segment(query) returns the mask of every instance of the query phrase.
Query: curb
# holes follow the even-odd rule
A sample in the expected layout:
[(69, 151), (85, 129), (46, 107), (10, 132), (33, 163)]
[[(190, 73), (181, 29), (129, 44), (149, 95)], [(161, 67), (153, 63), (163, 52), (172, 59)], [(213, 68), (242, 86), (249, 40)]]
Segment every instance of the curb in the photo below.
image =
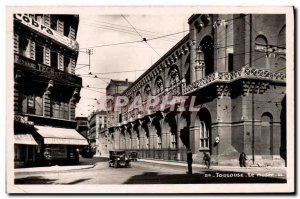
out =
[(87, 165), (81, 166), (83, 165), (77, 166), (60, 166), (44, 167), (26, 168), (14, 169), (14, 173), (17, 174), (34, 173), (39, 173), (43, 172), (52, 173), (65, 171), (80, 170), (88, 169), (93, 168), (97, 165), (95, 164), (91, 164), (93, 165)]

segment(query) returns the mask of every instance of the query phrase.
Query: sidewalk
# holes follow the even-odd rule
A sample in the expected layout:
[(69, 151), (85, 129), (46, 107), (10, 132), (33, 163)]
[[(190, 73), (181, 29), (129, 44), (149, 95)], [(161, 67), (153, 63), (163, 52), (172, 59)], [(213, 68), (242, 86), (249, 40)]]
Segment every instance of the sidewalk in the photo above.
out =
[[(214, 170), (238, 170), (243, 169), (241, 170), (250, 169), (255, 170), (259, 169), (272, 170), (284, 170), (287, 168), (283, 167), (269, 167), (263, 166), (265, 167), (260, 167), (256, 165), (249, 165), (251, 166), (244, 168), (239, 167), (241, 166), (217, 166), (213, 165), (209, 168), (211, 169)], [(187, 163), (185, 162), (180, 162), (161, 160), (143, 159), (138, 159), (138, 161), (143, 162), (151, 163), (160, 164), (170, 165), (187, 167)], [(202, 164), (194, 164), (193, 162), (193, 168), (206, 168), (206, 166)]]
[(44, 172), (57, 172), (64, 171), (75, 170), (79, 170), (92, 168), (96, 165), (95, 164), (93, 165), (86, 165), (64, 166), (58, 166), (58, 165), (47, 167), (40, 167), (24, 168), (20, 168), (14, 169), (14, 172), (17, 173), (27, 173)]

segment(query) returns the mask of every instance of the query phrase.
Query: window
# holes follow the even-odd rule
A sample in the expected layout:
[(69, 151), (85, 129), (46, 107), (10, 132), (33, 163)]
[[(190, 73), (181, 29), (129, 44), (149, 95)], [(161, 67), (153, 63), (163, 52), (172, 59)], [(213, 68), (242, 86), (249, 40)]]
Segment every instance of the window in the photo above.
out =
[(68, 37), (69, 35), (70, 30), (70, 26), (66, 24), (65, 23), (64, 30), (64, 36)]
[(57, 30), (57, 18), (53, 16), (51, 16), (50, 23), (50, 28), (54, 30)]
[(69, 118), (69, 104), (64, 102), (52, 101), (51, 102), (51, 107), (50, 111), (51, 113), (51, 117), (62, 119), (64, 119), (68, 120)]
[(19, 43), (19, 54), (22, 56), (29, 57), (30, 51), (30, 47), (29, 43), (30, 43), (28, 39), (22, 38), (20, 35), (19, 38), (20, 36)]
[(210, 134), (209, 130), (206, 125), (205, 122), (201, 121), (200, 126), (200, 149), (209, 149), (210, 145), (209, 147), (209, 134)]
[(44, 47), (40, 45), (36, 44), (36, 49), (35, 47), (36, 52), (35, 53), (36, 57), (36, 61), (40, 63), (43, 63), (44, 61)]
[(40, 23), (44, 22), (43, 21), (43, 15), (37, 14), (39, 15), (35, 15), (35, 20)]
[(38, 96), (33, 94), (34, 95), (25, 95), (23, 99), (22, 106), (22, 112), (25, 113), (39, 115), (43, 115), (43, 100), (42, 96)]
[(57, 68), (58, 68), (58, 53), (53, 51), (51, 51), (51, 62), (50, 62), (52, 67)]
[(70, 71), (71, 65), (71, 61), (69, 57), (64, 56), (64, 71), (68, 73), (70, 73), (71, 69)]
[(228, 70), (229, 72), (233, 71), (233, 53), (228, 53)]

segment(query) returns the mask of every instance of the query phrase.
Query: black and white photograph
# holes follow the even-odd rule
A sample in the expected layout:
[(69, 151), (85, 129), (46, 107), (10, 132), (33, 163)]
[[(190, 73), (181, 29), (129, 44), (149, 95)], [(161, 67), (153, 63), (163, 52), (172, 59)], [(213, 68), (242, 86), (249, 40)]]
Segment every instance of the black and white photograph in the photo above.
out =
[(6, 175), (7, 193), (210, 193), (293, 193), (295, 181), (294, 154), (294, 11), (293, 7), (189, 7), (97, 7), (63, 6), (59, 7), (9, 6), (6, 10), (7, 65), (6, 88), (7, 97), (6, 124)]

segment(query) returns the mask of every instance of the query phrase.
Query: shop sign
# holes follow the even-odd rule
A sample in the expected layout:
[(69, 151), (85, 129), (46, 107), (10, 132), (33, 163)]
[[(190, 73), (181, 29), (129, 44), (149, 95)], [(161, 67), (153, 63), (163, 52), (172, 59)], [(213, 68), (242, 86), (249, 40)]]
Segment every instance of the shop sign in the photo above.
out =
[(81, 84), (81, 82), (80, 78), (74, 75), (69, 74), (65, 72), (61, 71), (57, 69), (37, 62), (21, 56), (15, 54), (14, 58), (14, 62), (23, 66), (25, 66), (30, 69), (33, 69), (40, 72), (47, 77), (56, 79), (61, 80), (61, 79), (71, 81), (78, 84)]
[(74, 50), (78, 50), (78, 43), (75, 41), (67, 37), (48, 27), (42, 24), (28, 16), (21, 14), (14, 14), (14, 19), (27, 26), (51, 38), (56, 41), (57, 41)]
[(28, 122), (28, 117), (26, 116), (15, 115), (14, 118), (14, 120), (24, 124), (27, 124)]

